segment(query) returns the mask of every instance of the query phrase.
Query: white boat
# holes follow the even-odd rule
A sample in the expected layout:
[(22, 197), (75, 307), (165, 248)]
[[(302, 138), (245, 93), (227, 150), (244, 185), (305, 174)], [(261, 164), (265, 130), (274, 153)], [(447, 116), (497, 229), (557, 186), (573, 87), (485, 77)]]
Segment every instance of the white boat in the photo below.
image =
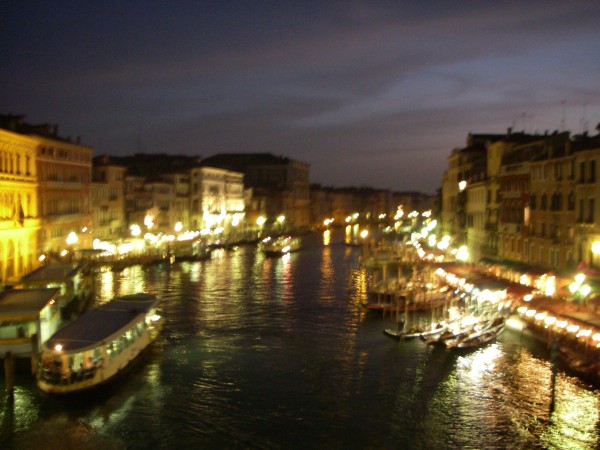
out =
[(52, 335), (43, 345), (36, 377), (38, 387), (46, 393), (61, 394), (76, 392), (97, 386), (111, 380), (120, 373), (151, 343), (156, 339), (162, 326), (162, 319), (157, 313), (156, 309), (158, 300), (155, 295), (139, 293), (118, 297), (97, 308), (90, 310)]
[(199, 261), (206, 260), (211, 258), (211, 249), (204, 240), (195, 239), (193, 240), (186, 240), (176, 241), (171, 244), (171, 251), (176, 261)]
[(267, 254), (276, 256), (285, 254), (299, 250), (301, 246), (301, 238), (292, 236), (280, 236), (275, 238), (267, 237), (262, 241), (263, 247), (263, 251)]
[(457, 348), (475, 348), (493, 340), (500, 332), (504, 330), (505, 325), (505, 321), (503, 317), (498, 317), (486, 321), (474, 327), (471, 331), (463, 333), (452, 339), (447, 339), (444, 343), (445, 347), (450, 349)]
[(43, 343), (50, 337), (64, 324), (61, 317), (58, 301), (60, 293), (60, 287), (53, 288), (25, 289), (10, 289), (0, 293), (0, 358), (9, 352), (16, 358), (30, 358), (33, 352), (36, 356)]
[(390, 337), (398, 340), (402, 340), (411, 339), (419, 337), (423, 339), (431, 338), (429, 337), (440, 334), (447, 329), (447, 325), (442, 322), (439, 323), (431, 324), (424, 327), (417, 327), (406, 330), (402, 330), (384, 329), (384, 334)]

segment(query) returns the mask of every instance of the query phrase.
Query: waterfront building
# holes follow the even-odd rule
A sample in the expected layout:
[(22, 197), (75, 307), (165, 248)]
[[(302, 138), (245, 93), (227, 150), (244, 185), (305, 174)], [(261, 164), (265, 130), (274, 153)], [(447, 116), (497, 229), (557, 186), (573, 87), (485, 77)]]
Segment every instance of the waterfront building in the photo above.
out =
[(244, 174), (240, 172), (204, 165), (190, 169), (190, 223), (193, 230), (216, 230), (230, 235), (240, 223), (244, 216)]
[(334, 218), (335, 222), (339, 224), (345, 224), (346, 218), (351, 216), (358, 211), (358, 203), (352, 190), (345, 188), (340, 189), (330, 189), (328, 192), (328, 196), (331, 207), (331, 217)]
[(576, 266), (573, 254), (575, 215), (573, 158), (569, 133), (556, 133), (522, 147), (518, 150), (527, 158), (528, 175), (530, 180), (528, 206), (525, 210), (530, 216), (529, 221), (523, 222), (523, 251), (521, 257), (522, 261), (545, 267), (551, 267), (559, 271), (573, 270)]
[(91, 227), (90, 192), (91, 182), (91, 161), (92, 149), (88, 147), (59, 138), (55, 128), (50, 136), (44, 134), (34, 135), (38, 143), (36, 161), (38, 168), (40, 209), (41, 215), (41, 234), (40, 241), (43, 246), (42, 251), (58, 253), (64, 250), (71, 250), (75, 248), (91, 248), (92, 240), (90, 231)]
[(91, 199), (93, 207), (91, 210), (92, 216), (92, 235), (94, 239), (99, 239), (103, 241), (117, 240), (118, 238), (123, 237), (126, 231), (124, 189), (126, 168), (120, 165), (113, 163), (108, 155), (103, 155), (93, 159), (92, 179), (91, 190)]
[(145, 190), (149, 194), (151, 207), (148, 216), (152, 218), (147, 220), (152, 220), (152, 232), (155, 233), (173, 234), (175, 229), (175, 225), (178, 220), (175, 214), (173, 207), (175, 203), (175, 186), (171, 183), (162, 179), (152, 180), (146, 179), (144, 186)]
[[(600, 155), (600, 136), (570, 136), (569, 132), (538, 135), (514, 133), (509, 129), (507, 135), (469, 135), (466, 148), (454, 149), (448, 160), (448, 167), (443, 178), (441, 219), (443, 232), (450, 234), (456, 247), (466, 243), (469, 248), (471, 261), (476, 262), (481, 260), (528, 265), (532, 268), (546, 269), (563, 276), (579, 267), (600, 268), (600, 232), (598, 228), (597, 205), (600, 186), (596, 178), (596, 161)], [(486, 217), (481, 224), (482, 213)]]
[(310, 224), (309, 165), (286, 157), (262, 153), (243, 154), (239, 153), (213, 155), (203, 160), (202, 166), (222, 168), (244, 174), (244, 187), (252, 188), (253, 196), (261, 199), (260, 203), (264, 210), (266, 225), (274, 228), (301, 229), (307, 228)]
[(406, 191), (402, 192), (392, 192), (392, 207), (390, 212), (394, 213), (400, 207), (404, 213), (409, 213), (412, 211), (417, 211), (422, 212), (431, 210), (432, 211), (437, 210), (437, 195), (433, 195), (412, 191)]
[[(569, 206), (574, 207), (575, 215), (575, 226), (573, 232), (573, 254), (576, 261), (580, 262), (585, 266), (600, 270), (600, 185), (597, 172), (600, 159), (600, 133), (591, 139), (585, 135), (575, 137), (572, 144), (573, 160), (570, 166), (575, 173), (574, 200)], [(567, 202), (571, 201), (573, 196), (567, 198)]]
[(486, 240), (486, 229), (485, 231), (487, 208), (487, 184), (484, 178), (477, 180), (472, 180), (466, 189), (467, 200), (465, 208), (466, 218), (466, 244), (469, 250), (471, 261), (478, 261), (483, 257), (483, 253)]
[[(38, 212), (38, 198), (37, 167), (35, 162), (37, 142), (27, 136), (4, 129), (0, 129), (0, 286), (10, 284), (18, 280), (25, 274), (38, 266), (38, 235), (40, 228), (40, 220)], [(6, 126), (5, 117), (1, 117), (2, 127)]]
[[(24, 160), (13, 160), (21, 170), (28, 170), (33, 176), (37, 175), (37, 209), (41, 225), (38, 238), (39, 253), (51, 252), (56, 254), (79, 247), (91, 247), (91, 216), (90, 207), (91, 161), (92, 149), (80, 144), (78, 138), (75, 143), (68, 138), (62, 138), (58, 133), (58, 127), (47, 124), (31, 125), (24, 122), (24, 116), (9, 116), (2, 116), (2, 128), (26, 136), (35, 144), (35, 154), (32, 160), (27, 154)], [(34, 172), (29, 168), (33, 163), (36, 167)]]
[(177, 229), (186, 230), (191, 230), (189, 213), (190, 195), (190, 175), (189, 171), (184, 172), (180, 172), (164, 174), (163, 179), (173, 186), (174, 196), (172, 199), (171, 210), (172, 217), (175, 222), (173, 228), (176, 232)]
[(442, 233), (451, 236), (456, 247), (467, 244), (467, 214), (466, 210), (467, 196), (467, 188), (473, 175), (480, 173), (486, 162), (486, 150), (484, 138), (469, 135), (467, 139), (467, 147), (454, 149), (448, 158), (448, 167), (443, 176), (442, 183), (442, 194), (441, 229)]
[(151, 193), (145, 188), (146, 176), (127, 174), (125, 177), (125, 208), (126, 226), (130, 233), (132, 229), (139, 229), (145, 232), (152, 230), (154, 223), (152, 217), (152, 198)]

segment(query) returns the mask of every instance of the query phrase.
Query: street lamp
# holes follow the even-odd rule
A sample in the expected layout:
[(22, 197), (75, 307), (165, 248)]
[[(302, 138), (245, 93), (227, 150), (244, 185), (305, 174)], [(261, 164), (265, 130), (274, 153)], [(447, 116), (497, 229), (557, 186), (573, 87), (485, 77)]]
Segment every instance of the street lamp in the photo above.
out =
[(283, 230), (283, 225), (286, 219), (284, 215), (281, 215), (277, 217), (277, 221), (279, 224), (280, 232), (284, 231)]
[(588, 284), (583, 284), (585, 280), (585, 274), (580, 273), (575, 276), (574, 280), (569, 286), (569, 291), (574, 295), (576, 300), (578, 304), (584, 304), (586, 297), (591, 293), (591, 288)]

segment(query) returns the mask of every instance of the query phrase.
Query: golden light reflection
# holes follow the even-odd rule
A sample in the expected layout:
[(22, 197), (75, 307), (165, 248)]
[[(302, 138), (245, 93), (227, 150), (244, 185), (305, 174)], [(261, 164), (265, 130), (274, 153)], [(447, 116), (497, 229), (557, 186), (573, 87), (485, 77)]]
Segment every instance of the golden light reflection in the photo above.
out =
[(114, 274), (111, 270), (101, 271), (100, 277), (100, 281), (99, 286), (96, 287), (96, 294), (98, 302), (101, 304), (109, 301), (115, 297), (114, 286)]
[(323, 245), (328, 246), (330, 245), (331, 241), (331, 231), (332, 230), (328, 229), (323, 232)]
[(557, 381), (556, 392), (556, 405), (548, 427), (540, 436), (540, 440), (544, 448), (578, 448), (583, 449), (600, 448), (600, 429), (598, 425), (600, 421), (600, 394), (581, 388), (571, 380), (559, 377)]
[(117, 295), (127, 295), (146, 291), (146, 279), (143, 265), (136, 265), (125, 268), (121, 273), (119, 280), (121, 284)]
[(189, 268), (190, 281), (196, 283), (200, 281), (200, 276), (202, 272), (201, 267), (202, 267), (200, 263), (195, 263), (197, 264), (191, 264)]
[(334, 278), (334, 274), (333, 263), (331, 253), (331, 247), (324, 247), (323, 251), (323, 255), (321, 260), (320, 271), (322, 275), (321, 280), (319, 294), (319, 298), (326, 300), (331, 301), (335, 298), (333, 278)]
[(495, 368), (496, 364), (496, 360), (502, 356), (502, 353), (497, 343), (483, 348), (467, 356), (462, 357), (457, 361), (458, 367), (462, 374), (466, 375), (474, 382), (481, 381), (486, 373), (492, 372)]

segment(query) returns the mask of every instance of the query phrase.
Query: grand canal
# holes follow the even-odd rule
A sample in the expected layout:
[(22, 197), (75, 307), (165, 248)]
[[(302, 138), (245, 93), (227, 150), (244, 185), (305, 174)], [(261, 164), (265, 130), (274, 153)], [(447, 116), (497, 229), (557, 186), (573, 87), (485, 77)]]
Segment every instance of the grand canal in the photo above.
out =
[(97, 274), (97, 303), (105, 302), (114, 296), (143, 291), (159, 294), (166, 322), (161, 338), (127, 376), (104, 388), (72, 398), (56, 398), (37, 392), (31, 379), (19, 373), (13, 402), (2, 391), (0, 417), (0, 449), (253, 448), (362, 448), (379, 449), (530, 448), (591, 449), (600, 447), (600, 392), (559, 371), (556, 383), (556, 407), (551, 413), (551, 366), (545, 346), (512, 330), (505, 331), (495, 343), (469, 353), (458, 354), (428, 347), (419, 341), (399, 343), (384, 336), (382, 330), (391, 324), (390, 319), (364, 312), (360, 305), (367, 292), (369, 275), (359, 267), (360, 248), (346, 246), (335, 236), (324, 246), (320, 233), (305, 237), (306, 248), (284, 258), (268, 258), (248, 246), (232, 251), (217, 250), (210, 261), (128, 267), (121, 272), (102, 271)]

